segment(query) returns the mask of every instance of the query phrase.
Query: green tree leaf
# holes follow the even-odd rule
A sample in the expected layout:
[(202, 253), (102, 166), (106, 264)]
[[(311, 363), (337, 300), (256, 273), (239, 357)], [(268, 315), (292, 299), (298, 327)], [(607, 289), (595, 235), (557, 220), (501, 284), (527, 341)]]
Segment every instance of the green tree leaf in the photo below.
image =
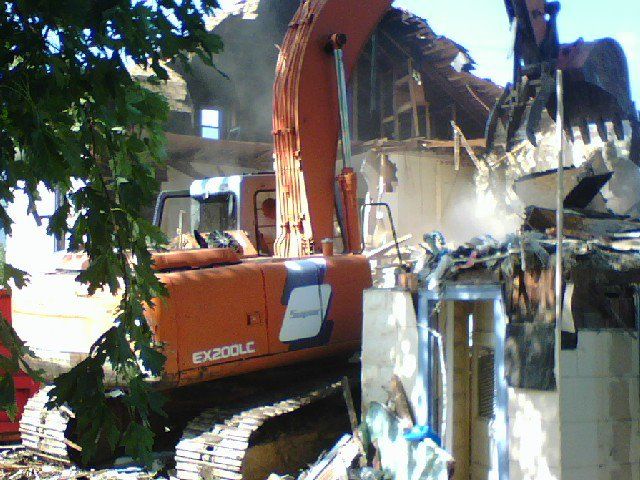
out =
[[(148, 459), (153, 441), (148, 418), (161, 412), (162, 397), (145, 382), (149, 375), (160, 375), (165, 359), (154, 346), (152, 333), (143, 316), (144, 307), (167, 292), (154, 274), (149, 250), (164, 242), (163, 233), (142, 216), (145, 208), (153, 203), (159, 187), (155, 171), (163, 165), (165, 153), (163, 129), (170, 110), (163, 96), (136, 82), (126, 67), (132, 63), (152, 71), (158, 82), (168, 79), (167, 64), (197, 55), (213, 65), (213, 55), (222, 49), (222, 39), (206, 30), (203, 15), (212, 15), (217, 0), (159, 0), (152, 2), (133, 0), (88, 0), (65, 2), (8, 0), (0, 17), (0, 221), (5, 231), (10, 234), (12, 221), (5, 208), (14, 200), (14, 192), (23, 191), (29, 199), (29, 213), (39, 221), (37, 202), (39, 185), (62, 194), (62, 202), (46, 226), (50, 233), (69, 237), (71, 249), (84, 250), (89, 256), (89, 267), (76, 278), (87, 285), (90, 294), (104, 288), (122, 294), (115, 325), (95, 342), (88, 358), (55, 380), (51, 406), (65, 404), (75, 412), (83, 454), (88, 458), (103, 440), (114, 449), (121, 445), (140, 459)], [(11, 353), (0, 362), (6, 369), (0, 380), (0, 408), (15, 411), (11, 373), (19, 368), (37, 376), (27, 363), (31, 354), (7, 322), (0, 321), (0, 337)], [(113, 413), (105, 384), (105, 365), (112, 369), (124, 385), (122, 400), (130, 412), (124, 420)], [(24, 287), (27, 275), (0, 260), (0, 283), (4, 286)]]

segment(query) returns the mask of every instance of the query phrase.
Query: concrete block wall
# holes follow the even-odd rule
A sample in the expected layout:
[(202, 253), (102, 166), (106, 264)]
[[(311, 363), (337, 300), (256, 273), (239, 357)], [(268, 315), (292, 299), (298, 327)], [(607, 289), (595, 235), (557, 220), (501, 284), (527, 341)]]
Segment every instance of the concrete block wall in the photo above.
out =
[(589, 331), (583, 330), (579, 332), (577, 350), (565, 350), (561, 352), (561, 378), (562, 480), (640, 480), (640, 411), (638, 341), (626, 332), (613, 330), (601, 331)]
[(405, 291), (394, 289), (369, 289), (364, 292), (363, 307), (364, 314), (362, 352), (362, 406), (363, 418), (367, 411), (369, 404), (374, 401), (386, 404), (390, 397), (389, 387), (393, 375), (397, 375), (401, 380), (418, 422), (426, 424), (427, 412), (427, 403), (422, 381), (418, 378), (418, 337), (417, 318), (411, 294)]
[(529, 390), (514, 388), (509, 388), (509, 440), (510, 480), (561, 480), (561, 462), (560, 457), (561, 447), (559, 407), (560, 403), (560, 397), (557, 391), (550, 392)]

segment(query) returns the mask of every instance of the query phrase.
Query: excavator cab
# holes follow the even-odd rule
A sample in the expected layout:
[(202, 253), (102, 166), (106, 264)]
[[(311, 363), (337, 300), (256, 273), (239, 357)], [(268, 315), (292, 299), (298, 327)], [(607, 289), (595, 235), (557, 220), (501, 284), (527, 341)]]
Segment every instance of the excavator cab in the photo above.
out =
[(158, 197), (154, 214), (154, 225), (161, 228), (170, 241), (169, 249), (207, 248), (227, 241), (240, 248), (244, 256), (272, 255), (276, 231), (275, 192), (275, 175), (271, 173), (224, 176), (193, 181), (189, 190), (163, 191)]
[[(536, 134), (541, 130), (541, 117), (545, 109), (553, 119), (557, 110), (555, 71), (561, 70), (563, 74), (564, 100), (564, 125), (568, 138), (574, 139), (574, 128), (578, 129), (585, 144), (591, 143), (590, 125), (595, 125), (599, 136), (606, 142), (609, 134), (606, 123), (612, 124), (615, 136), (622, 141), (631, 130), (630, 159), (640, 167), (640, 126), (636, 109), (631, 99), (628, 65), (623, 49), (615, 40), (608, 38), (589, 42), (579, 39), (574, 43), (563, 45), (559, 43), (556, 22), (560, 9), (560, 3), (543, 0), (505, 0), (507, 14), (515, 32), (514, 51), (513, 83), (509, 84), (490, 115), (486, 132), (488, 152), (493, 150), (499, 125), (503, 126), (506, 133), (506, 150), (510, 151), (524, 135), (533, 145), (537, 145)], [(525, 131), (523, 136), (519, 132), (522, 126)]]

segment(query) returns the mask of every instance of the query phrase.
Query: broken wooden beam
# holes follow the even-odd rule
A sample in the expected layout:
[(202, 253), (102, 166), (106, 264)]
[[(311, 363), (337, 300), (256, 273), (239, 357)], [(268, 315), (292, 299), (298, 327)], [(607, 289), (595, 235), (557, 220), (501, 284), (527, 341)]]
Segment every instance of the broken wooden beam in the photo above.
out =
[[(565, 210), (564, 223), (566, 233), (569, 237), (573, 231), (582, 238), (595, 237), (605, 237), (620, 233), (636, 232), (640, 231), (640, 222), (621, 216), (610, 214), (601, 214), (586, 212), (581, 212), (570, 210)], [(556, 215), (555, 210), (531, 206), (526, 209), (525, 227), (531, 230), (547, 233), (556, 228)]]

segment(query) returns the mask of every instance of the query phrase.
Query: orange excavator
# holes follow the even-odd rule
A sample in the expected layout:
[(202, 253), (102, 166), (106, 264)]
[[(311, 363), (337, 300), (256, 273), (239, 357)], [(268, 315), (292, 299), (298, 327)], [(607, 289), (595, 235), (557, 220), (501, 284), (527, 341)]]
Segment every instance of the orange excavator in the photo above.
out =
[[(170, 294), (145, 313), (158, 342), (163, 344), (167, 361), (163, 377), (156, 380), (157, 388), (164, 390), (184, 417), (186, 397), (191, 417), (176, 448), (177, 478), (251, 478), (250, 451), (264, 424), (335, 392), (344, 370), (327, 359), (356, 352), (361, 342), (362, 291), (371, 286), (370, 265), (361, 253), (361, 236), (358, 218), (355, 174), (350, 165), (350, 145), (345, 83), (366, 41), (391, 5), (391, 0), (307, 0), (302, 2), (286, 34), (278, 61), (274, 89), (274, 126), (278, 231), (273, 243), (274, 257), (244, 255), (230, 248), (210, 248), (200, 231), (193, 232), (203, 248), (155, 253), (155, 270)], [(72, 440), (73, 412), (43, 408), (50, 388), (44, 388), (27, 404), (21, 425), (23, 444), (30, 449), (63, 462), (71, 462), (77, 447)], [(336, 217), (343, 237), (344, 253), (321, 252), (322, 241), (334, 237)], [(203, 205), (221, 195), (222, 189), (204, 181), (196, 195)], [(344, 168), (336, 177), (337, 150), (341, 126)], [(271, 190), (273, 180), (263, 176), (263, 191)], [(43, 310), (41, 321), (53, 322)], [(233, 200), (223, 205), (233, 210)]]

